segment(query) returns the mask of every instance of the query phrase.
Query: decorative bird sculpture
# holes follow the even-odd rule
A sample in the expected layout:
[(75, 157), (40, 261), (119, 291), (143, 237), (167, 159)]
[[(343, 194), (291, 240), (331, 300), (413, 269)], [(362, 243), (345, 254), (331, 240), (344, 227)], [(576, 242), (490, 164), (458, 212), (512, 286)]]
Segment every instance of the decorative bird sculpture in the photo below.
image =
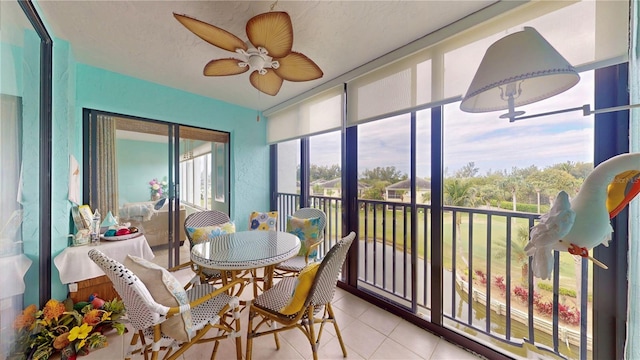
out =
[(533, 257), (531, 269), (536, 277), (543, 279), (550, 279), (554, 261), (553, 250), (567, 252), (590, 259), (595, 264), (606, 269), (606, 266), (589, 255), (589, 250), (601, 244), (608, 246), (613, 229), (609, 220), (617, 215), (640, 191), (640, 153), (618, 155), (601, 163), (588, 175), (576, 196), (570, 200), (568, 194), (564, 191), (560, 191), (548, 213), (541, 216), (539, 223), (531, 228), (529, 241), (525, 248), (527, 255)]

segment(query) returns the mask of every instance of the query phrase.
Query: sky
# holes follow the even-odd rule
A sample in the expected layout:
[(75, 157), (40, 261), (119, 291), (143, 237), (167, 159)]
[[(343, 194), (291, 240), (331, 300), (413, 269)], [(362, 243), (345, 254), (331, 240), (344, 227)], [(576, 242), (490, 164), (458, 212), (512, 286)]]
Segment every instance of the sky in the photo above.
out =
[[(523, 120), (510, 123), (508, 119), (500, 119), (499, 115), (505, 112), (467, 113), (460, 111), (458, 102), (444, 106), (444, 166), (448, 175), (452, 175), (469, 162), (474, 162), (481, 176), (489, 171), (504, 170), (510, 171), (514, 167), (522, 168), (534, 165), (542, 169), (554, 164), (568, 162), (593, 162), (593, 116), (583, 116), (581, 110), (572, 112)], [(404, 115), (360, 125), (358, 129), (359, 144), (358, 173), (377, 167), (395, 166), (401, 172), (409, 174), (410, 160), (409, 116)], [(525, 116), (540, 113), (590, 104), (593, 110), (593, 71), (580, 73), (581, 79), (576, 86), (554, 97), (516, 109), (526, 111)], [(310, 142), (311, 164), (326, 166), (340, 163), (340, 132), (313, 136)], [(418, 135), (417, 176), (430, 178), (430, 134), (429, 109), (418, 114), (417, 129)]]

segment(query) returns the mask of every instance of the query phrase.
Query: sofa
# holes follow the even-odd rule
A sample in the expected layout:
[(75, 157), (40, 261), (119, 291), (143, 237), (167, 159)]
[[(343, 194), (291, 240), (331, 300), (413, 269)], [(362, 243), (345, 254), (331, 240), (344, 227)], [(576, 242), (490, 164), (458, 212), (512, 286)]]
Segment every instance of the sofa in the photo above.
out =
[[(155, 202), (149, 201), (150, 202), (127, 203), (122, 206), (119, 210), (120, 223), (130, 222), (130, 226), (137, 227), (145, 236), (150, 247), (156, 247), (168, 244), (169, 228), (168, 207), (166, 202), (158, 211), (154, 209)], [(186, 216), (186, 211), (183, 205), (179, 210), (179, 227), (175, 229), (179, 234), (180, 245), (182, 245), (186, 239), (186, 235), (184, 231), (184, 223)]]

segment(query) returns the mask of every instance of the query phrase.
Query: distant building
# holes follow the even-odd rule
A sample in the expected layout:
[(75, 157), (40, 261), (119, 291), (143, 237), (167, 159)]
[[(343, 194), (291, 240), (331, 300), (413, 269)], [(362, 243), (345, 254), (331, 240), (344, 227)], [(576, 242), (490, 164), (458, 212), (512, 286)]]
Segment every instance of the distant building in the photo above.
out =
[[(411, 179), (406, 179), (385, 187), (385, 200), (389, 201), (410, 203), (411, 199)], [(422, 178), (421, 178), (416, 178), (416, 203), (430, 203), (431, 182)], [(429, 199), (428, 201), (423, 201), (424, 194), (428, 194), (427, 199)]]
[[(342, 190), (341, 183), (341, 178), (335, 178), (337, 179), (329, 180), (320, 179), (310, 182), (310, 192), (312, 195), (319, 196), (335, 197), (339, 198), (342, 196), (341, 191)], [(360, 197), (365, 189), (366, 190), (369, 186), (358, 181), (358, 196)]]

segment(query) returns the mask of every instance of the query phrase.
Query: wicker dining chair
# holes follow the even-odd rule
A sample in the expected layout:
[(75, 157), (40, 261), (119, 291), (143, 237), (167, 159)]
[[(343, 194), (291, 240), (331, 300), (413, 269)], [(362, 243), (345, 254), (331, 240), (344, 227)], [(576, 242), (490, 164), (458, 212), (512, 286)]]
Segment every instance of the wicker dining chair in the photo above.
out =
[[(354, 231), (347, 236), (341, 239), (327, 253), (318, 267), (310, 289), (301, 308), (294, 314), (286, 315), (281, 312), (287, 305), (297, 282), (295, 277), (285, 277), (272, 287), (257, 297), (251, 304), (247, 331), (246, 360), (251, 360), (253, 339), (265, 335), (273, 334), (275, 338), (276, 348), (280, 349), (277, 333), (295, 328), (300, 329), (306, 336), (311, 346), (314, 360), (318, 358), (317, 352), (324, 324), (328, 322), (333, 323), (336, 335), (339, 341), (344, 357), (348, 356), (331, 304), (334, 294), (339, 273), (343, 266), (348, 251), (356, 236)], [(321, 324), (317, 336), (314, 324)], [(257, 317), (261, 318), (254, 328), (254, 321)], [(259, 330), (264, 324), (265, 328), (262, 332)], [(316, 316), (322, 312), (321, 318)]]
[[(214, 359), (219, 346), (219, 341), (228, 338), (234, 338), (236, 347), (236, 356), (238, 360), (242, 358), (241, 339), (239, 332), (240, 328), (239, 299), (228, 294), (229, 289), (237, 285), (241, 280), (217, 288), (210, 284), (196, 285), (185, 291), (170, 272), (154, 264), (147, 264), (145, 270), (141, 270), (136, 274), (119, 262), (105, 255), (97, 249), (91, 249), (87, 255), (102, 269), (112, 282), (115, 289), (125, 305), (126, 315), (132, 327), (137, 331), (133, 336), (125, 359), (130, 359), (131, 355), (141, 353), (147, 360), (150, 353), (152, 360), (157, 359), (160, 351), (166, 350), (163, 359), (170, 360), (182, 358), (182, 354), (194, 344), (216, 341), (210, 358)], [(160, 297), (159, 292), (163, 294), (170, 292), (173, 306), (158, 303), (154, 297)], [(177, 329), (182, 332), (184, 338), (174, 335)], [(212, 337), (205, 337), (209, 331), (213, 329)], [(140, 277), (148, 279), (145, 284)], [(134, 261), (146, 262), (143, 258)], [(175, 282), (177, 286), (170, 286)], [(183, 321), (177, 323), (173, 320)]]
[[(190, 250), (196, 243), (190, 234), (192, 233), (186, 229), (191, 228), (197, 228), (210, 226), (221, 225), (231, 221), (226, 213), (216, 210), (209, 210), (207, 211), (195, 212), (186, 217), (184, 224), (184, 230), (190, 245)], [(189, 262), (178, 266), (181, 268), (189, 265), (196, 275), (187, 285), (187, 287), (192, 285), (197, 279), (202, 283), (213, 283), (221, 279), (221, 275), (220, 271), (214, 269), (200, 268), (190, 260)], [(176, 270), (175, 268), (171, 270)]]
[[(276, 231), (277, 227), (278, 211), (270, 211), (266, 212), (252, 211), (249, 216), (249, 231)], [(251, 269), (249, 273), (251, 277), (250, 282), (253, 282), (253, 296), (256, 297), (260, 291), (264, 291), (264, 285), (261, 286), (260, 283), (264, 284), (264, 276), (258, 276), (258, 269)]]
[[(322, 242), (324, 238), (324, 231), (326, 224), (326, 215), (322, 210), (315, 208), (301, 208), (294, 212), (293, 217), (301, 219), (319, 218), (317, 242), (309, 246), (305, 254), (296, 256), (285, 261), (277, 265), (275, 269), (275, 276), (279, 277), (298, 274), (309, 262), (318, 259), (309, 256)], [(306, 239), (300, 239), (301, 243)]]

